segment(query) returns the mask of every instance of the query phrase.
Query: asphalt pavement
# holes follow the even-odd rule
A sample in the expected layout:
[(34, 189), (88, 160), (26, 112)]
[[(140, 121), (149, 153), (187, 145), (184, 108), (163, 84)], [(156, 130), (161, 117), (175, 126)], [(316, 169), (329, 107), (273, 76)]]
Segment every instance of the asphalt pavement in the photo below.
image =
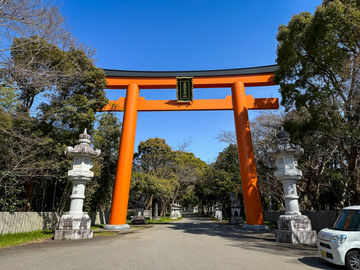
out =
[(204, 269), (208, 270), (247, 269), (344, 269), (332, 265), (318, 258), (315, 247), (300, 245), (293, 245), (274, 242), (274, 232), (259, 233), (244, 231), (238, 226), (215, 222), (204, 218), (189, 217), (175, 223), (148, 225), (146, 229), (136, 230), (132, 233), (115, 235), (97, 236), (93, 239), (69, 241), (59, 241), (49, 240), (39, 243), (34, 243), (18, 247), (0, 249), (0, 269), (12, 270), (19, 269), (32, 269), (36, 270), (47, 269), (75, 269), (98, 270), (105, 269), (132, 270), (173, 269), (180, 270)]

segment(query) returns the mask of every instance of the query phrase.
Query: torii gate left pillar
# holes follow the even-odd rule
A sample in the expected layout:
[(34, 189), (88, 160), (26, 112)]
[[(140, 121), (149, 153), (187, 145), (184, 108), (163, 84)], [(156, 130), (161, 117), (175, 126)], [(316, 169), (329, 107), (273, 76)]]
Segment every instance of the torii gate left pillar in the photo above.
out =
[(245, 85), (253, 86), (266, 85), (272, 85), (272, 77), (273, 73), (267, 73), (248, 76), (241, 76), (221, 78), (202, 78), (194, 79), (194, 87), (231, 87), (232, 93), (231, 97), (228, 96), (224, 99), (195, 100), (190, 104), (179, 104), (174, 100), (146, 100), (139, 96), (139, 84), (144, 88), (172, 88), (176, 83), (176, 78), (170, 79), (169, 78), (157, 80), (151, 79), (149, 80), (128, 78), (107, 78), (108, 84), (108, 88), (127, 88), (126, 99), (122, 98), (116, 101), (112, 101), (101, 111), (124, 111), (123, 125), (122, 130), (113, 196), (111, 213), (109, 223), (103, 228), (110, 229), (125, 229), (130, 227), (126, 224), (126, 219), (132, 167), (135, 137), (137, 117), (137, 111), (168, 111), (181, 110), (185, 111), (194, 110), (233, 110), (235, 123), (239, 158), (243, 192), (246, 214), (246, 220), (248, 225), (263, 225), (263, 217), (252, 143), (248, 113), (248, 109), (275, 109), (279, 108), (278, 99), (274, 98), (259, 98), (255, 99), (251, 96), (245, 96)]
[(119, 155), (118, 159), (113, 193), (111, 214), (110, 216), (109, 225), (106, 225), (106, 229), (126, 229), (130, 226), (126, 224), (126, 220), (131, 177), (134, 149), (135, 138), (139, 95), (139, 88), (137, 84), (130, 84), (127, 90), (121, 137), (119, 149)]

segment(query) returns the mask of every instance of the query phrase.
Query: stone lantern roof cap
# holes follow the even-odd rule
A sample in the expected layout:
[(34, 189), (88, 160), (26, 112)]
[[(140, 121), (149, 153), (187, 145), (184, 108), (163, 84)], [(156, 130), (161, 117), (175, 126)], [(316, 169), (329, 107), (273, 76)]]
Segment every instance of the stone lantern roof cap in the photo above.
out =
[(90, 142), (91, 137), (88, 133), (87, 135), (87, 129), (85, 129), (83, 134), (79, 134), (79, 144), (73, 147), (69, 146), (66, 148), (65, 153), (68, 157), (89, 157), (94, 158), (99, 156), (101, 152), (101, 150), (97, 149), (95, 149), (90, 145), (91, 141)]
[(85, 127), (84, 133), (79, 135), (79, 141), (84, 140), (89, 140), (90, 142), (91, 136), (87, 134), (87, 130)]
[(283, 127), (282, 127), (280, 132), (277, 134), (277, 138), (281, 141), (290, 141), (290, 137), (289, 133), (285, 131)]
[(279, 139), (279, 144), (277, 144), (271, 152), (274, 157), (285, 154), (292, 154), (296, 157), (302, 155), (304, 152), (303, 148), (299, 145), (295, 145), (291, 143), (290, 142), (290, 136), (288, 132), (286, 132), (282, 127), (281, 130), (277, 135), (278, 141)]

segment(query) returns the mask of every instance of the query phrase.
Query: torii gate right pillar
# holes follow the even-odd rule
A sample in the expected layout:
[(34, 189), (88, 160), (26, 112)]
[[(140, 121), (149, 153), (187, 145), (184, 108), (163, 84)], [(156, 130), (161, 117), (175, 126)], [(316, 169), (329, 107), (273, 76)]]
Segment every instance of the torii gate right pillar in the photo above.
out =
[(244, 199), (246, 215), (246, 220), (248, 225), (263, 225), (264, 221), (262, 211), (261, 201), (257, 179), (257, 175), (254, 155), (251, 136), (246, 99), (244, 83), (240, 81), (233, 83), (231, 90), (232, 90), (232, 98), (234, 113), (235, 124), (239, 159), (242, 182), (243, 195)]

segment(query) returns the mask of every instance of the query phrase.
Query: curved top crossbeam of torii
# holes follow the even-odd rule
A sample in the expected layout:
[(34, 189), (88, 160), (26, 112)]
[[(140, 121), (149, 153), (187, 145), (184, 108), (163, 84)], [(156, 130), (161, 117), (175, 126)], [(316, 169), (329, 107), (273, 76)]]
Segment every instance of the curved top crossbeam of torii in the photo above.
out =
[[(274, 85), (273, 79), (274, 73), (278, 67), (277, 65), (234, 69), (214, 70), (188, 71), (132, 71), (104, 69), (107, 83), (107, 89), (127, 89), (130, 84), (134, 84), (138, 85), (140, 89), (169, 89), (176, 88), (176, 77), (193, 77), (193, 88), (210, 88), (231, 87), (235, 82), (240, 81), (244, 83), (245, 87), (264, 86)], [(190, 103), (181, 104), (174, 100), (147, 100), (143, 97), (139, 97), (138, 111), (170, 111), (181, 110), (185, 111), (196, 110), (233, 110), (231, 96), (228, 96), (224, 99), (211, 99), (195, 100)], [(254, 99), (251, 95), (247, 95), (247, 108), (251, 110), (256, 109), (279, 109), (278, 99), (274, 98), (258, 98)], [(101, 111), (124, 111), (125, 98), (121, 97), (119, 100), (111, 101)]]

